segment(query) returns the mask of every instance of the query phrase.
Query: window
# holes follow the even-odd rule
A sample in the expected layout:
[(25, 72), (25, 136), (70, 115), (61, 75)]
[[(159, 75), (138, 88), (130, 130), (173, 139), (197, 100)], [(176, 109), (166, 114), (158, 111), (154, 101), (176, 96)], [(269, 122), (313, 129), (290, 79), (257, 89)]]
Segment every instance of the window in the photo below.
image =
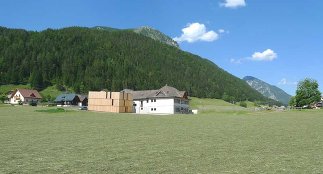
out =
[(151, 103), (152, 102), (155, 100), (151, 99)]
[(156, 111), (156, 108), (154, 108), (154, 111)]
[(151, 111), (153, 111), (153, 108), (151, 108)]
[(154, 102), (156, 102), (156, 99), (154, 99)]
[(143, 110), (142, 106), (141, 109), (142, 110)]
[(150, 100), (147, 100), (147, 104), (149, 101)]

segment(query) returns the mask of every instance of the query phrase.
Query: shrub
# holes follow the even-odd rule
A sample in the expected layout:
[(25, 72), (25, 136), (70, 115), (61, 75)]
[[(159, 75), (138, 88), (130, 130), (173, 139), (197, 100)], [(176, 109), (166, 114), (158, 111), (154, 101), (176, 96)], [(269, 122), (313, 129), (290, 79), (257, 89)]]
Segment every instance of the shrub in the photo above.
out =
[(248, 108), (247, 107), (247, 103), (245, 101), (241, 101), (239, 105), (242, 107)]

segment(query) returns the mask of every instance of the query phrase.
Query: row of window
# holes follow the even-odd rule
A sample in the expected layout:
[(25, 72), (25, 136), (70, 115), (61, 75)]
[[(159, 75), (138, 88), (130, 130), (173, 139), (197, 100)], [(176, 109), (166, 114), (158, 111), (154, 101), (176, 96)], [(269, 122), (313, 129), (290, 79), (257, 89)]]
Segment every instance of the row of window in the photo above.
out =
[[(178, 99), (174, 99), (174, 103), (183, 104), (188, 104), (188, 101), (186, 101)], [(150, 99), (151, 102), (156, 102), (156, 99)], [(148, 100), (147, 98), (146, 103), (149, 103), (149, 99)]]
[[(156, 111), (156, 108), (151, 108), (151, 111)], [(140, 109), (141, 110), (143, 110), (142, 106)]]
[[(151, 99), (151, 102), (156, 102), (156, 99)], [(149, 101), (150, 100), (145, 101), (148, 103)]]
[[(34, 102), (34, 100), (30, 100), (26, 99), (25, 102)], [(14, 99), (14, 102), (18, 101), (22, 101), (20, 99), (18, 100)]]

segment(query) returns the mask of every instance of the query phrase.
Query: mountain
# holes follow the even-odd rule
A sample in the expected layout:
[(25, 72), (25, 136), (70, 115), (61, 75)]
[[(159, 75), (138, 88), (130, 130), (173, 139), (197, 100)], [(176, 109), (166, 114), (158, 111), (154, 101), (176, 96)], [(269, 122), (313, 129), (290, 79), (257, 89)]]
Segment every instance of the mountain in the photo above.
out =
[(179, 47), (178, 43), (168, 36), (159, 31), (152, 28), (150, 27), (145, 26), (132, 30), (135, 32), (139, 34), (141, 34), (147, 37), (149, 37), (153, 39), (167, 44), (175, 47), (179, 48)]
[(72, 27), (60, 29), (48, 29), (40, 32), (28, 31), (21, 29), (10, 29), (0, 26), (0, 84), (29, 84), (36, 89), (43, 89), (51, 85), (71, 87), (78, 93), (85, 93), (90, 90), (99, 90), (106, 89), (114, 91), (119, 91), (126, 88), (137, 90), (157, 89), (166, 84), (176, 87), (178, 89), (188, 91), (190, 96), (194, 96), (202, 98), (223, 98), (227, 100), (239, 101), (247, 99), (268, 102), (272, 102), (253, 89), (242, 80), (234, 76), (220, 68), (211, 61), (181, 50), (173, 46), (168, 45), (129, 30), (122, 30), (107, 28), (104, 29), (80, 27)]
[[(172, 46), (179, 48), (179, 46), (177, 42), (172, 39), (172, 38), (157, 30), (147, 26), (143, 26), (138, 28), (132, 29), (126, 29), (123, 31), (129, 30), (127, 31), (132, 31), (136, 33), (150, 38), (161, 42), (169, 45)], [(99, 26), (95, 26), (97, 27), (93, 27), (93, 29), (111, 31), (120, 31), (120, 29), (117, 29), (109, 27)]]
[(279, 88), (275, 86), (269, 84), (261, 80), (251, 76), (247, 76), (242, 79), (247, 82), (251, 87), (259, 92), (264, 96), (269, 98), (280, 102), (286, 105), (288, 105), (289, 102), (292, 96), (286, 93), (286, 92)]

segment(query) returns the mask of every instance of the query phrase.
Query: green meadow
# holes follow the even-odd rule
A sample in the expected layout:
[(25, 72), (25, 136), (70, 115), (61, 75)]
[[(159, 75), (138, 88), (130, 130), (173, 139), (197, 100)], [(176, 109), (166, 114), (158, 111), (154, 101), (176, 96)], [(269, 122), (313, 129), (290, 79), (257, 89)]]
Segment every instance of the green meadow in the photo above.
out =
[[(102, 113), (76, 110), (65, 112), (51, 108), (24, 106), (0, 106), (0, 173), (323, 173), (323, 110), (312, 110), (272, 112), (265, 111), (257, 112), (219, 101), (205, 101), (193, 100), (192, 105), (202, 111), (197, 115), (174, 115), (162, 116)], [(212, 107), (213, 102), (220, 105)]]

